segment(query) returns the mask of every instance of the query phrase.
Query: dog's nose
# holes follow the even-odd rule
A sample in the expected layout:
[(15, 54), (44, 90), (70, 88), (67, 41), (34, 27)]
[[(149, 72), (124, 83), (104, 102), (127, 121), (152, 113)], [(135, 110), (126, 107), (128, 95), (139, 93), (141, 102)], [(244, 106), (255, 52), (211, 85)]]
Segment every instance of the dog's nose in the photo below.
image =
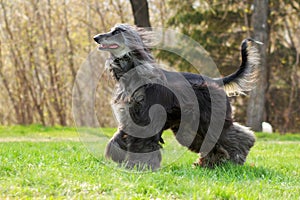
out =
[(98, 43), (99, 44), (100, 44), (101, 36), (101, 34), (97, 34), (99, 35), (96, 35), (93, 37), (94, 41)]

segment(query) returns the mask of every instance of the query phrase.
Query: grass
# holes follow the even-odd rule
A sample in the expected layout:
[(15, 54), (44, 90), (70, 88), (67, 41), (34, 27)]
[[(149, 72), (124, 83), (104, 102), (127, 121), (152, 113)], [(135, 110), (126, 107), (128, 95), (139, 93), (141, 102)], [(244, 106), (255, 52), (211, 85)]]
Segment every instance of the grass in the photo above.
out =
[(24, 137), (31, 138), (52, 137), (74, 137), (78, 136), (78, 133), (77, 133), (75, 128), (71, 127), (63, 127), (59, 126), (51, 127), (47, 127), (40, 125), (35, 125), (25, 126), (17, 125), (15, 126), (0, 126), (0, 136), (1, 138), (10, 137)]
[[(21, 142), (0, 142), (0, 199), (8, 198), (17, 199), (30, 199), (34, 198), (41, 199), (120, 199), (299, 199), (300, 193), (300, 135), (293, 134), (281, 136), (277, 134), (270, 135), (258, 133), (258, 141), (251, 151), (245, 166), (237, 166), (230, 164), (214, 169), (193, 168), (191, 165), (198, 155), (187, 151), (178, 145), (165, 145), (164, 166), (159, 172), (139, 173), (125, 170), (104, 159), (101, 152), (96, 147), (103, 148), (105, 144), (97, 146), (99, 142), (95, 141), (73, 142), (74, 141), (37, 142), (38, 138), (51, 137), (79, 137), (74, 128), (54, 127), (43, 127), (35, 125), (27, 127), (0, 127), (0, 140), (15, 137), (34, 137), (37, 141)], [(165, 138), (169, 144), (174, 141), (170, 133), (167, 133)], [(115, 129), (104, 129), (103, 131), (108, 135), (113, 133)]]

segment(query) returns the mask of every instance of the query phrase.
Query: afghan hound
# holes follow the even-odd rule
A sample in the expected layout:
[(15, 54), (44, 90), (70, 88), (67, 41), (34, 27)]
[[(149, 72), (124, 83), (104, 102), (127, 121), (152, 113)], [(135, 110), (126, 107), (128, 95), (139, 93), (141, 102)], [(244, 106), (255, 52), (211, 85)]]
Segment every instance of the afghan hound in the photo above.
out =
[[(129, 168), (133, 168), (155, 170), (159, 168), (162, 158), (160, 150), (164, 142), (162, 135), (164, 130), (171, 129), (179, 143), (192, 151), (201, 154), (195, 165), (212, 168), (228, 161), (242, 165), (245, 161), (250, 149), (255, 144), (255, 134), (248, 128), (233, 122), (231, 106), (229, 100), (229, 94), (252, 90), (254, 86), (258, 72), (259, 60), (258, 50), (253, 39), (244, 39), (241, 44), (241, 53), (242, 61), (238, 70), (231, 75), (221, 78), (212, 78), (202, 75), (184, 72), (173, 72), (161, 69), (157, 65), (146, 42), (148, 36), (146, 30), (125, 24), (118, 24), (108, 32), (94, 36), (95, 42), (99, 44), (99, 50), (110, 52), (111, 57), (106, 60), (106, 66), (116, 81), (115, 94), (112, 101), (112, 107), (119, 124), (118, 130), (108, 143), (105, 153), (106, 157)], [(182, 124), (184, 119), (188, 119), (186, 123)], [(187, 90), (193, 93), (185, 94)], [(192, 104), (198, 106), (192, 108)], [(203, 147), (205, 142), (207, 149)], [(179, 96), (184, 96), (181, 100)], [(222, 128), (218, 130), (218, 126)]]

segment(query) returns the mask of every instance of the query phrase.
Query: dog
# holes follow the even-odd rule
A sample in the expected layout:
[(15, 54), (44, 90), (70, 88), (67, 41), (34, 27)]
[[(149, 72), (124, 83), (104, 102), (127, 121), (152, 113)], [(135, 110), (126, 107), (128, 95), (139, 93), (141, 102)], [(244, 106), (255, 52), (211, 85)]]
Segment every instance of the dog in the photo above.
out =
[[(93, 39), (99, 45), (98, 50), (107, 51), (112, 55), (106, 60), (106, 66), (116, 81), (116, 86), (112, 104), (113, 109), (119, 124), (118, 130), (111, 139), (107, 145), (105, 153), (106, 158), (110, 159), (130, 169), (135, 168), (142, 170), (156, 170), (160, 168), (162, 158), (161, 149), (164, 142), (162, 135), (164, 130), (171, 129), (179, 143), (195, 153), (199, 153), (200, 157), (194, 164), (199, 166), (213, 168), (228, 161), (238, 164), (243, 165), (249, 152), (255, 141), (255, 134), (249, 129), (233, 121), (229, 95), (238, 94), (251, 90), (254, 86), (259, 72), (259, 54), (255, 43), (260, 43), (250, 38), (241, 41), (241, 52), (242, 62), (237, 71), (230, 75), (220, 78), (212, 78), (197, 74), (182, 72), (173, 72), (161, 69), (157, 65), (146, 43), (148, 32), (143, 29), (126, 24), (118, 24), (106, 33), (95, 35)], [(218, 123), (222, 129), (217, 130)], [(184, 118), (187, 122), (182, 125)], [(207, 148), (203, 147), (205, 142)]]

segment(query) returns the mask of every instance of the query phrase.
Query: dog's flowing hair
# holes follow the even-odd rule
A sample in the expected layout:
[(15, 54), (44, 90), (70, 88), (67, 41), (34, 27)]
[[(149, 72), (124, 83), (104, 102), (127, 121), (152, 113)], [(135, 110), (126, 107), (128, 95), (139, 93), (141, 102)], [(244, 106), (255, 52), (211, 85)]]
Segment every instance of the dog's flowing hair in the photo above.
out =
[[(160, 168), (161, 154), (162, 134), (164, 130), (171, 129), (179, 143), (196, 153), (200, 153), (200, 158), (195, 164), (206, 167), (213, 167), (228, 161), (238, 164), (244, 164), (250, 149), (255, 144), (255, 137), (252, 131), (245, 127), (233, 122), (231, 107), (228, 96), (238, 94), (251, 90), (255, 85), (259, 63), (259, 54), (255, 45), (256, 41), (246, 38), (241, 45), (241, 53), (242, 61), (238, 70), (234, 73), (223, 78), (211, 78), (196, 74), (181, 72), (171, 72), (157, 68), (155, 62), (147, 45), (151, 39), (151, 32), (125, 24), (118, 24), (110, 32), (96, 35), (93, 39), (100, 45), (99, 50), (110, 51), (111, 57), (106, 61), (106, 66), (116, 80), (116, 89), (112, 105), (119, 123), (119, 128), (107, 145), (106, 152), (106, 157), (129, 168), (149, 169), (154, 170)], [(179, 136), (178, 132), (184, 110), (177, 97), (171, 90), (164, 86), (165, 78), (178, 75), (182, 76), (194, 93), (201, 114), (194, 124), (199, 124), (194, 133), (187, 132)], [(223, 124), (221, 132), (209, 152), (201, 152), (201, 146), (208, 133), (212, 115), (212, 98), (218, 98), (226, 103), (220, 103), (217, 108), (224, 111), (224, 116), (217, 116), (218, 123)], [(158, 129), (152, 128), (153, 133), (139, 133), (127, 127), (146, 126), (151, 123), (151, 106), (160, 104), (166, 112), (164, 124)], [(184, 91), (186, 86), (178, 80), (172, 79), (171, 84)], [(135, 88), (136, 82), (142, 81), (145, 85)], [(193, 139), (186, 143), (187, 138)], [(129, 109), (129, 114), (124, 110)]]

